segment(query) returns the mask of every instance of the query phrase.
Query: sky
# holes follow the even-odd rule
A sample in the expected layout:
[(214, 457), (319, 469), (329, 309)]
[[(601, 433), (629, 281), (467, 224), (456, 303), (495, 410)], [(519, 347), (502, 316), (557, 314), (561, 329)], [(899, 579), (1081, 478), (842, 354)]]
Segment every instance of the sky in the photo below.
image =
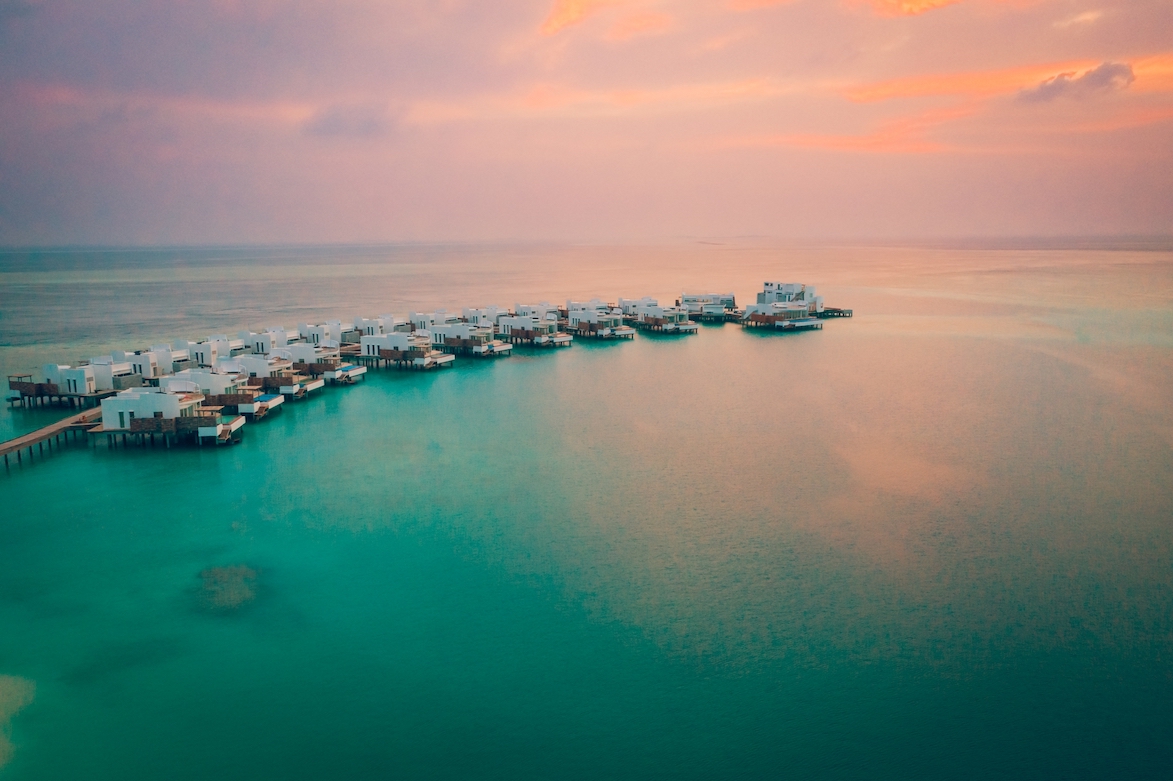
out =
[(0, 0), (0, 245), (253, 243), (402, 241), (615, 240), (721, 236), (844, 239), (1173, 234), (1173, 0), (251, 0)]

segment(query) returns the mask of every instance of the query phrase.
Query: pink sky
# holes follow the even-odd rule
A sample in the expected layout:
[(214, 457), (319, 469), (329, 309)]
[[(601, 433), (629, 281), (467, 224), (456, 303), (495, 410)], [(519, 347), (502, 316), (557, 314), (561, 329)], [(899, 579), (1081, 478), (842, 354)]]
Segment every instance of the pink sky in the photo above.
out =
[(0, 0), (0, 244), (550, 239), (592, 240), (745, 235), (836, 238), (1170, 233), (1173, 226), (1173, 2), (1158, 0), (546, 0), (489, 3), (472, 0), (250, 0)]

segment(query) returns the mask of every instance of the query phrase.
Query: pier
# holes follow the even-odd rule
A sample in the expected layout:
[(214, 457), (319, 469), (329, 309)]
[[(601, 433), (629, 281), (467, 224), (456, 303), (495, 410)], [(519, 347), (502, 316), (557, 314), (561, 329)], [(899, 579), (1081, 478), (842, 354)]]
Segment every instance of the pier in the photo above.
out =
[(73, 415), (29, 433), (0, 444), (0, 452), (3, 456), (6, 469), (10, 464), (10, 456), (19, 464), (23, 463), (25, 451), (31, 462), (36, 446), (38, 454), (43, 455), (47, 444), (50, 451), (55, 447), (59, 448), (70, 441), (69, 434), (72, 433), (74, 441), (94, 427), (100, 425), (101, 409), (91, 409), (77, 414)]

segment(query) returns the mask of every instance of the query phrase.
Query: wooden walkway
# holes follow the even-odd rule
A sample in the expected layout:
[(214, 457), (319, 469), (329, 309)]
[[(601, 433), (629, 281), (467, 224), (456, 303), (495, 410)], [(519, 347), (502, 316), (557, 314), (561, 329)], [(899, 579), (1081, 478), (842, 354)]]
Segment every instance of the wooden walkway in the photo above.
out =
[(79, 433), (86, 431), (101, 419), (101, 408), (87, 410), (68, 417), (30, 433), (13, 439), (0, 444), (0, 455), (3, 455), (5, 466), (9, 467), (10, 457), (14, 455), (17, 463), (22, 463), (26, 449), (28, 458), (31, 460), (34, 454), (34, 445), (42, 455), (47, 442), (51, 451), (55, 443), (59, 447), (63, 437), (72, 431), (76, 440)]

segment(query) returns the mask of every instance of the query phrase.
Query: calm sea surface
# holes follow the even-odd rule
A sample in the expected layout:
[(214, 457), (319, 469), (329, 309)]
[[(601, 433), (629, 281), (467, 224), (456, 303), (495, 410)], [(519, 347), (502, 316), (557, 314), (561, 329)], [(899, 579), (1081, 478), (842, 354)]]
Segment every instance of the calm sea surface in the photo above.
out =
[[(331, 388), (246, 429), (233, 448), (66, 449), (0, 476), (0, 779), (642, 778), (1168, 778), (1173, 762), (1173, 253), (1167, 249), (770, 246), (749, 242), (642, 246), (432, 246), (0, 253), (0, 367), (5, 374), (171, 339), (318, 319), (469, 305), (734, 290), (745, 303), (766, 279), (814, 283), (829, 305), (852, 307), (857, 316), (802, 335), (759, 334), (731, 325), (704, 326), (697, 336), (533, 350), (432, 374), (373, 372), (355, 388)], [(62, 414), (0, 409), (0, 439), (30, 430)]]

